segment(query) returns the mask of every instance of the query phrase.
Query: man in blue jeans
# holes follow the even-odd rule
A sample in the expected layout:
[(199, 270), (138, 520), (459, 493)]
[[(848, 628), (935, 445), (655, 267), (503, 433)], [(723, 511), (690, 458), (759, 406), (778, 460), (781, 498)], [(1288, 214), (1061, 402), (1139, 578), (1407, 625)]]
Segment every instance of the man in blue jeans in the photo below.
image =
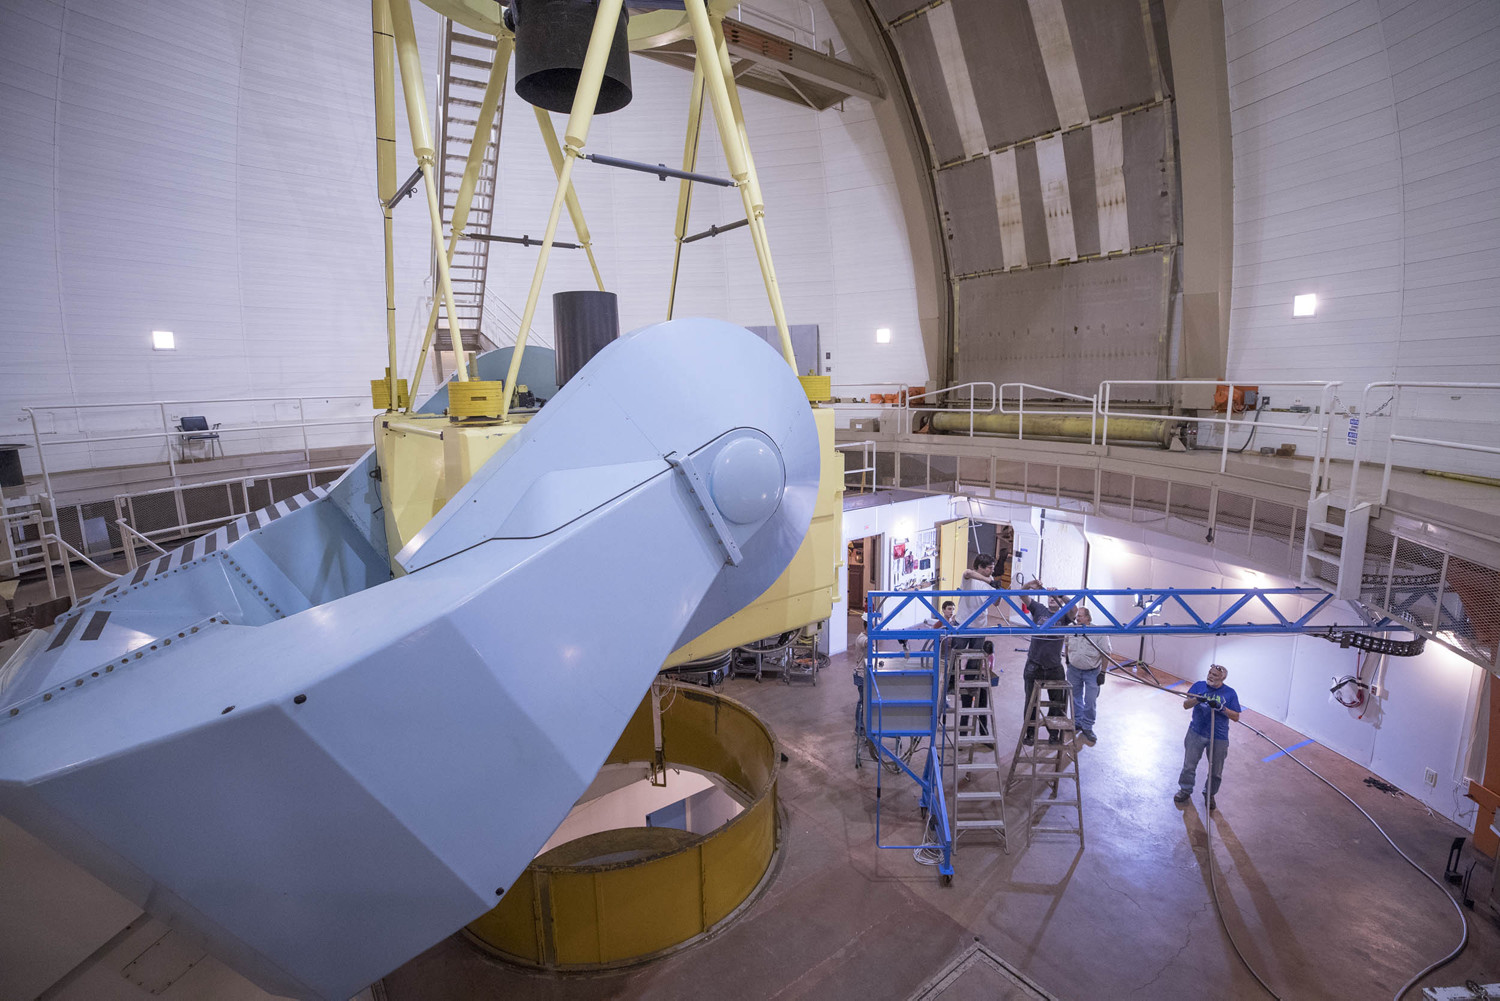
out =
[(1192, 710), (1192, 718), (1185, 739), (1184, 765), (1179, 777), (1179, 790), (1174, 796), (1174, 802), (1182, 806), (1191, 798), (1199, 760), (1210, 747), (1210, 726), (1213, 726), (1209, 781), (1207, 785), (1209, 810), (1214, 810), (1228, 748), (1229, 722), (1240, 718), (1241, 709), (1236, 691), (1223, 683), (1228, 674), (1225, 667), (1216, 664), (1210, 666), (1206, 682), (1200, 681), (1190, 686), (1182, 708)]
[[(1096, 703), (1100, 682), (1108, 668), (1115, 662), (1108, 637), (1102, 634), (1097, 636), (1077, 635), (1069, 636), (1066, 642), (1066, 678), (1072, 686), (1075, 721), (1081, 738), (1086, 745), (1093, 746), (1098, 742), (1093, 729), (1096, 718)], [(1075, 619), (1076, 625), (1087, 626), (1092, 624), (1091, 612), (1086, 608), (1079, 608)]]

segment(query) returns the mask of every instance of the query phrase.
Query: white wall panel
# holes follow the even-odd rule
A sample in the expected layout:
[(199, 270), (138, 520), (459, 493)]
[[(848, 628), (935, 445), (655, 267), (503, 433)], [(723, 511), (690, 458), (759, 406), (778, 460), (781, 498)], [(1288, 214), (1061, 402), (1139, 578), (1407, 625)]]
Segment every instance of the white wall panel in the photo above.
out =
[[(1229, 375), (1238, 379), (1344, 379), (1344, 400), (1356, 398), (1364, 383), (1383, 379), (1500, 381), (1500, 327), (1493, 315), (1500, 293), (1500, 5), (1476, 0), (1406, 3), (1359, 0), (1242, 0), (1225, 4), (1235, 175), (1235, 246)], [(1319, 294), (1318, 315), (1309, 319), (1291, 318), (1291, 298), (1302, 291)], [(1448, 469), (1467, 460), (1446, 450), (1441, 461)]]
[[(1245, 708), (1279, 720), (1379, 775), (1439, 812), (1462, 823), (1472, 817), (1474, 806), (1456, 793), (1467, 786), (1464, 752), (1475, 725), (1478, 686), (1485, 671), (1434, 644), (1416, 658), (1389, 658), (1382, 674), (1372, 660), (1363, 676), (1388, 688), (1388, 692), (1359, 710), (1340, 706), (1329, 693), (1331, 679), (1354, 674), (1356, 652), (1312, 635), (1290, 637), (1231, 635), (1218, 637), (1159, 637), (1145, 641), (1145, 658), (1150, 664), (1183, 679), (1203, 680), (1210, 664), (1219, 662), (1229, 668), (1228, 684), (1236, 689)], [(1289, 587), (1292, 582), (1228, 569), (1204, 570), (1192, 556), (1096, 535), (1090, 519), (1088, 585), (1093, 588), (1212, 587)], [(1234, 730), (1230, 754), (1261, 757), (1276, 750), (1245, 729)], [(1321, 625), (1358, 622), (1355, 612), (1341, 602), (1315, 620)], [(1116, 641), (1116, 651), (1134, 657), (1139, 641), (1128, 637)], [(1435, 785), (1427, 785), (1423, 773), (1430, 766), (1439, 776)], [(1109, 723), (1101, 716), (1101, 731)]]
[[(375, 204), (369, 5), (232, 0), (210, 6), (174, 0), (16, 0), (0, 9), (0, 406), (5, 422), (23, 405), (109, 400), (363, 393), (384, 364), (380, 213)], [(780, 285), (791, 322), (819, 324), (839, 383), (926, 380), (909, 243), (888, 157), (870, 107), (860, 100), (821, 114), (747, 91), (743, 98)], [(621, 296), (621, 325), (629, 330), (664, 317), (678, 185), (584, 162), (574, 174), (606, 283)], [(588, 149), (651, 162), (680, 161), (690, 73), (642, 59), (632, 61), (636, 100), (623, 112), (595, 120)], [(685, 247), (676, 314), (717, 316), (747, 325), (772, 322), (748, 232), (740, 230)], [(541, 236), (555, 181), (529, 106), (508, 94), (495, 233)], [(420, 194), (395, 210), (399, 356), (409, 372), (428, 316), (430, 235)], [(490, 289), (497, 302), (521, 312), (537, 249), (492, 244)], [(551, 343), (551, 293), (594, 285), (582, 252), (554, 253), (533, 330), (539, 344)], [(689, 232), (744, 218), (738, 191), (698, 186)], [(430, 9), (414, 5), (430, 104), (435, 100), (440, 22)], [(727, 176), (710, 110), (705, 112), (700, 170)], [(397, 99), (398, 174), (414, 168), (403, 107)], [(150, 350), (151, 329), (173, 329), (179, 347), (169, 354)], [(805, 4), (768, 0), (759, 5), (787, 18), (807, 20)], [(891, 343), (875, 344), (877, 326), (893, 330)], [(572, 240), (565, 214), (559, 238)], [(503, 343), (513, 332), (490, 330)]]

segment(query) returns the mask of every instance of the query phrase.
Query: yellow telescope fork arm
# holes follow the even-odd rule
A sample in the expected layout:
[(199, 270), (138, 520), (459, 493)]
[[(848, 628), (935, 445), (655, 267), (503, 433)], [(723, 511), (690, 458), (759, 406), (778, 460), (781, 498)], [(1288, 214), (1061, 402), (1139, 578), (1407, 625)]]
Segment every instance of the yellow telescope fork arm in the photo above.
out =
[(779, 333), (784, 357), (795, 373), (797, 367), (779, 287), (772, 262), (764, 220), (764, 201), (749, 150), (746, 131), (728, 51), (719, 20), (710, 16), (703, 0), (684, 0), (693, 35), (698, 62), (701, 66), (730, 172), (739, 187), (776, 327)]
[[(695, 60), (683, 157), (683, 172), (695, 172), (701, 132), (701, 121), (705, 87), (702, 63)], [(680, 185), (675, 230), (675, 247), (666, 317), (672, 320), (683, 242), (689, 220), (693, 181), (682, 179)]]
[[(575, 188), (569, 181), (565, 201), (576, 236), (586, 252), (599, 291), (606, 291), (594, 254), (590, 235)], [(533, 106), (544, 143), (553, 165), (555, 176), (561, 177), (564, 157), (549, 112), (541, 107)]]
[[(434, 154), (419, 53), (408, 0), (387, 0), (389, 8), (413, 148), (422, 174), (427, 198), (434, 248), (444, 248), (439, 198), (434, 175)], [(446, 253), (437, 253), (440, 290), (447, 313), (450, 331), (461, 331), (452, 290), (449, 261)], [(456, 343), (456, 375), (461, 382), (470, 379), (461, 340)]]
[[(480, 107), (465, 167), (455, 199), (446, 258), (450, 265), (458, 244), (462, 240), (474, 192), (485, 157), (497, 109), (504, 93), (510, 57), (514, 47), (514, 36), (506, 32), (496, 38), (494, 61)], [(434, 336), (438, 317), (439, 301), (434, 297), (411, 387), (412, 399), (416, 399), (417, 391)], [(456, 357), (464, 355), (461, 330), (455, 335), (453, 325), (450, 321), (450, 338), (457, 338), (453, 343)], [(498, 203), (499, 197), (497, 176), (494, 201)]]
[(577, 158), (586, 142), (617, 23), (624, 0), (599, 0), (595, 22), (586, 53), (564, 137), (563, 161), (542, 244), (525, 305), (502, 394), (500, 419), (507, 418), (516, 387), (522, 356), (539, 297), (543, 279), (563, 207), (571, 185), (571, 174)]
[(399, 405), (398, 388), (392, 209), (389, 204), (397, 189), (394, 78), (394, 39), (386, 0), (372, 0), (372, 28), (377, 149), (377, 188), (383, 214), (384, 270), (388, 351), (388, 410), (396, 410)]

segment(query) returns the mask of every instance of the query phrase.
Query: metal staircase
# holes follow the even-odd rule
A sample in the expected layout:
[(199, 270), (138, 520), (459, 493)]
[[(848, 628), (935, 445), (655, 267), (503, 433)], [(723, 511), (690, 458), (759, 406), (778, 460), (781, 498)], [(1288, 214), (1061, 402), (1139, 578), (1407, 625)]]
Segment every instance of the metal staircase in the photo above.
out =
[(1372, 507), (1369, 503), (1360, 503), (1353, 506), (1335, 507), (1331, 494), (1324, 492), (1317, 495), (1309, 505), (1302, 558), (1301, 582), (1323, 588), (1342, 600), (1358, 600), (1361, 594), (1361, 587)]
[[(458, 190), (475, 135), (478, 114), (494, 60), (496, 41), (469, 33), (445, 19), (441, 71), (439, 146), (438, 150), (442, 216), (451, 226)], [(483, 350), (482, 334), (489, 241), (468, 238), (457, 243), (451, 266), (452, 285), (461, 328), (461, 341), (465, 351)], [(504, 107), (503, 92), (490, 134), (484, 137), (486, 151), (464, 229), (467, 235), (487, 235), (491, 232), (497, 181), (499, 140)], [(436, 351), (453, 350), (446, 310), (440, 310), (434, 340)], [(436, 288), (436, 259), (433, 263), (433, 287)]]
[[(936, 851), (939, 871), (944, 880), (952, 881), (952, 836), (941, 769), (947, 753), (946, 729), (942, 727), (943, 675), (940, 652), (941, 638), (935, 631), (925, 637), (924, 649), (878, 650), (882, 637), (878, 622), (868, 632), (870, 640), (861, 687), (863, 734), (880, 767), (876, 767), (876, 838), (879, 848)], [(889, 768), (912, 779), (920, 789), (920, 807), (933, 839), (919, 843), (886, 843), (882, 831), (882, 807), (883, 773)], [(902, 739), (908, 742), (906, 753), (899, 752)], [(928, 746), (918, 750), (924, 738)], [(920, 761), (909, 760), (920, 755)]]

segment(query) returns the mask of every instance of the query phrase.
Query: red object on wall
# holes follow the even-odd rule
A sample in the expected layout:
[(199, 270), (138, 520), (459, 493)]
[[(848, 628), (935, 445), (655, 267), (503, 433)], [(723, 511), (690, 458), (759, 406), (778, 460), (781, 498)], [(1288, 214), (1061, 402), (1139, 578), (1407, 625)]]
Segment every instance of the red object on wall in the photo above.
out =
[[(1237, 386), (1233, 390), (1233, 412), (1242, 412), (1246, 409), (1245, 396), (1246, 392), (1255, 393), (1258, 399), (1258, 386)], [(1226, 384), (1218, 384), (1215, 389), (1213, 411), (1218, 412), (1224, 412), (1230, 401), (1229, 392), (1230, 387)]]

